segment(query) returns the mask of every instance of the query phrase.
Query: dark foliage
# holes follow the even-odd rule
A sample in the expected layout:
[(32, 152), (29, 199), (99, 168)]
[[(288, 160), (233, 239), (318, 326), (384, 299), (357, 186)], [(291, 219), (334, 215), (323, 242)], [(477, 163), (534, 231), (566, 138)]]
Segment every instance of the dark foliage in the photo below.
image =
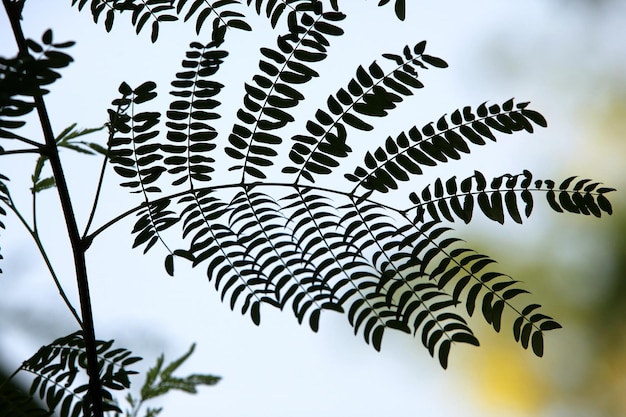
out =
[[(60, 338), (50, 344), (39, 349), (37, 353), (23, 363), (20, 370), (36, 375), (27, 394), (9, 389), (0, 390), (0, 395), (9, 398), (14, 410), (9, 415), (27, 415), (31, 416), (50, 415), (55, 411), (62, 417), (86, 415), (91, 415), (87, 381), (83, 380), (86, 369), (85, 344), (80, 331)], [(103, 398), (105, 399), (105, 411), (120, 411), (113, 399), (111, 391), (128, 389), (130, 385), (129, 376), (137, 373), (126, 368), (142, 359), (134, 356), (124, 348), (113, 348), (113, 341), (97, 341), (97, 349)], [(47, 411), (39, 407), (32, 401), (32, 397), (40, 398), (44, 403)]]
[[(343, 15), (336, 0), (325, 3), (314, 0), (71, 0), (78, 10), (87, 10), (109, 32), (120, 16), (127, 16), (138, 34), (150, 26), (152, 43), (157, 41), (163, 24), (179, 20), (195, 22), (196, 32), (210, 31), (209, 42), (192, 42), (173, 80), (169, 108), (163, 113), (146, 108), (157, 95), (156, 83), (149, 81), (135, 87), (122, 83), (108, 113), (108, 148), (70, 140), (79, 135), (72, 127), (57, 138), (57, 145), (83, 152), (103, 153), (121, 179), (121, 186), (138, 195), (137, 205), (82, 239), (86, 247), (100, 233), (119, 220), (135, 213), (134, 245), (146, 252), (160, 245), (165, 249), (165, 271), (173, 276), (177, 260), (203, 268), (224, 302), (260, 323), (262, 308), (291, 309), (299, 323), (306, 322), (317, 332), (323, 310), (345, 313), (355, 332), (379, 350), (387, 328), (418, 336), (428, 351), (445, 368), (454, 343), (479, 344), (466, 318), (477, 313), (499, 333), (506, 310), (513, 316), (513, 338), (540, 357), (543, 353), (545, 332), (562, 327), (531, 300), (521, 282), (493, 269), (494, 260), (469, 248), (444, 222), (470, 222), (477, 213), (501, 224), (509, 219), (519, 223), (531, 215), (538, 197), (555, 211), (597, 216), (613, 212), (606, 195), (613, 190), (589, 179), (537, 179), (528, 171), (489, 178), (479, 171), (464, 179), (453, 177), (420, 182), (430, 167), (457, 160), (506, 134), (529, 133), (547, 126), (545, 118), (525, 101), (462, 107), (427, 124), (410, 126), (364, 153), (362, 164), (349, 167), (354, 135), (373, 130), (376, 120), (385, 117), (424, 86), (421, 73), (448, 67), (444, 60), (427, 52), (426, 40), (383, 54), (379, 60), (355, 66), (354, 76), (327, 96), (297, 134), (285, 145), (285, 128), (295, 122), (294, 111), (304, 99), (302, 86), (320, 75), (316, 66), (331, 54), (333, 39), (343, 35)], [(54, 179), (38, 177), (48, 152), (40, 145), (19, 136), (15, 130), (25, 125), (19, 118), (35, 109), (35, 101), (73, 59), (62, 51), (73, 42), (53, 43), (52, 31), (46, 31), (40, 44), (28, 39), (28, 53), (0, 61), (0, 138), (21, 140), (34, 146), (40, 157), (33, 181), (33, 193), (55, 185)], [(36, 375), (29, 394), (41, 397), (49, 410), (59, 409), (62, 416), (76, 416), (90, 403), (86, 385), (75, 381), (84, 364), (84, 342), (78, 332), (41, 349), (22, 368)], [(232, 110), (237, 119), (228, 132), (218, 132), (211, 123), (222, 116), (220, 70), (228, 55), (227, 33), (231, 30), (250, 31), (246, 10), (265, 17), (278, 33), (275, 44), (259, 49), (258, 70), (245, 84), (242, 107)], [(118, 410), (109, 391), (129, 388), (127, 366), (139, 359), (123, 349), (112, 349), (112, 342), (96, 342), (105, 409)], [(386, 195), (410, 180), (415, 184), (402, 207), (391, 206)], [(9, 179), (0, 174), (0, 215), (6, 215), (3, 206), (14, 210), (7, 186)], [(405, 0), (394, 0), (395, 13), (402, 21), (405, 16)], [(216, 158), (229, 161), (230, 177), (217, 169)], [(329, 174), (337, 179), (332, 187), (319, 185)], [(237, 175), (234, 183), (220, 180)]]
[[(347, 181), (330, 189), (313, 185), (320, 176), (335, 174), (352, 151), (350, 135), (373, 129), (373, 119), (384, 117), (424, 86), (419, 76), (422, 71), (447, 67), (445, 60), (427, 53), (425, 41), (382, 55), (382, 60), (356, 67), (354, 78), (333, 93), (305, 124), (306, 131), (292, 136), (282, 177), (271, 173), (270, 166), (284, 163), (283, 128), (295, 121), (292, 112), (304, 98), (300, 86), (319, 76), (314, 64), (327, 58), (333, 38), (342, 35), (340, 10), (325, 11), (321, 2), (307, 1), (247, 1), (257, 13), (269, 17), (272, 28), (285, 18), (286, 30), (277, 37), (276, 45), (261, 48), (257, 72), (245, 86), (245, 94), (224, 150), (232, 161), (230, 170), (241, 174), (239, 183), (216, 183), (215, 155), (219, 152), (220, 136), (210, 122), (220, 117), (220, 65), (228, 57), (224, 27), (248, 29), (248, 25), (227, 23), (243, 19), (239, 11), (213, 25), (211, 43), (192, 43), (172, 84), (172, 101), (166, 115), (167, 134), (159, 134), (160, 113), (138, 109), (156, 95), (154, 83), (148, 82), (134, 89), (123, 83), (110, 111), (111, 160), (125, 187), (143, 195), (143, 202), (136, 211), (135, 246), (147, 251), (161, 240), (166, 249), (165, 268), (172, 275), (176, 258), (206, 267), (207, 275), (225, 302), (260, 323), (262, 305), (291, 309), (300, 323), (306, 321), (317, 331), (322, 310), (345, 312), (355, 331), (378, 350), (385, 330), (390, 328), (419, 336), (427, 349), (445, 368), (453, 342), (479, 344), (464, 318), (457, 311), (459, 303), (470, 316), (477, 310), (499, 332), (505, 309), (515, 317), (514, 335), (524, 348), (531, 346), (537, 355), (542, 355), (544, 333), (560, 326), (520, 296), (528, 292), (516, 280), (492, 270), (493, 260), (466, 247), (441, 221), (472, 221), (476, 208), (488, 218), (502, 224), (507, 217), (519, 223), (532, 212), (537, 194), (543, 194), (553, 210), (598, 216), (612, 211), (605, 194), (612, 190), (592, 181), (572, 177), (557, 185), (553, 180), (535, 180), (530, 172), (503, 175), (489, 180), (479, 171), (467, 179), (438, 179), (409, 194), (410, 205), (395, 209), (376, 197), (399, 188), (399, 183), (418, 178), (433, 166), (459, 159), (474, 149), (496, 141), (498, 135), (532, 131), (548, 125), (542, 115), (523, 102), (466, 106), (421, 127), (413, 126), (366, 153), (362, 164), (343, 176)], [(189, 20), (202, 4), (189, 2), (172, 2), (172, 14), (191, 6), (185, 17)], [(180, 225), (182, 243), (165, 245), (164, 231)], [(213, 7), (235, 8), (240, 2), (216, 2)], [(404, 17), (404, 1), (395, 2), (397, 16)], [(163, 184), (175, 186), (179, 191), (164, 195)]]

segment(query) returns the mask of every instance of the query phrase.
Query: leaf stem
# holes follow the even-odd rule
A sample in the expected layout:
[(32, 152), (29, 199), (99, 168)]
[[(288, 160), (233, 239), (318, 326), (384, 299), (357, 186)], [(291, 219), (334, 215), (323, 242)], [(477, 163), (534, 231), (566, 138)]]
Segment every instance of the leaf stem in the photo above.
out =
[[(40, 143), (24, 137), (17, 134), (13, 132), (5, 130), (2, 130), (2, 134), (5, 135), (6, 138), (11, 139), (15, 139), (17, 140), (33, 146), (37, 148), (42, 148), (45, 146), (44, 145)], [(9, 152), (4, 152), (7, 153)]]
[[(37, 231), (36, 224), (32, 229), (15, 205), (10, 194), (7, 194), (9, 201), (8, 207), (10, 208), (17, 217), (34, 240), (39, 251), (58, 290), (61, 297), (77, 322), (82, 328), (83, 324), (81, 319), (76, 310), (71, 303), (62, 286), (47, 254)], [(33, 195), (33, 213), (35, 210), (35, 195)], [(37, 217), (33, 214), (33, 220)], [(19, 372), (19, 369), (15, 372), (15, 373)]]
[[(196, 193), (206, 191), (213, 191), (221, 189), (238, 188), (250, 189), (256, 187), (284, 187), (300, 189), (316, 190), (332, 194), (345, 196), (349, 198), (356, 197), (353, 193), (326, 188), (317, 186), (309, 185), (296, 184), (292, 182), (285, 183), (281, 182), (252, 182), (246, 183), (238, 182), (215, 186), (189, 189), (150, 201), (146, 201), (122, 213), (101, 226), (89, 235), (85, 236), (86, 241), (90, 242), (98, 235), (121, 220), (143, 208), (150, 204), (156, 203), (183, 196), (190, 193)], [(375, 202), (381, 207), (398, 212), (403, 212), (395, 208), (379, 202)], [(372, 201), (368, 199), (363, 201)]]
[(14, 154), (29, 154), (27, 153), (41, 154), (41, 150), (39, 149), (19, 149), (15, 150), (12, 150), (0, 151), (0, 156)]
[(98, 181), (97, 187), (92, 206), (88, 219), (87, 223), (85, 227), (82, 240), (85, 246), (85, 251), (90, 246), (91, 240), (86, 237), (94, 218), (98, 203), (102, 188), (105, 173), (108, 160), (108, 151), (110, 151), (110, 145), (107, 151), (107, 155), (104, 156), (102, 165)]

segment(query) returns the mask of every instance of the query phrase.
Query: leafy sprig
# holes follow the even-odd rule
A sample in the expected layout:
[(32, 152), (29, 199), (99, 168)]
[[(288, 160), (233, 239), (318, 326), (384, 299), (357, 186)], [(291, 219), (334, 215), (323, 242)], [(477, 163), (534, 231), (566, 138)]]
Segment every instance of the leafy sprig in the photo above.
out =
[[(42, 347), (30, 358), (24, 362), (18, 370), (30, 373), (35, 376), (29, 390), (29, 396), (38, 398), (46, 405), (48, 415), (54, 412), (63, 417), (76, 417), (82, 415), (91, 415), (91, 402), (88, 390), (89, 384), (83, 379), (87, 369), (85, 349), (85, 343), (81, 332), (79, 331), (57, 339), (50, 344)], [(105, 411), (120, 411), (114, 402), (111, 392), (128, 389), (130, 385), (130, 376), (137, 373), (127, 367), (141, 360), (125, 348), (113, 348), (114, 342), (110, 341), (97, 341), (97, 348), (99, 376), (102, 386), (102, 393)]]
[[(189, 358), (193, 353), (195, 349), (195, 344), (192, 344), (187, 352), (179, 358), (164, 366), (165, 357), (162, 355), (157, 358), (156, 364), (147, 371), (145, 381), (140, 391), (139, 397), (135, 397), (130, 393), (125, 397), (131, 409), (126, 409), (125, 414), (126, 417), (139, 417), (143, 407), (146, 402), (162, 396), (172, 391), (181, 391), (192, 394), (197, 393), (198, 386), (211, 386), (217, 384), (221, 378), (217, 376), (206, 374), (192, 374), (185, 377), (179, 377), (173, 375)], [(145, 417), (156, 417), (163, 409), (159, 407), (147, 407), (145, 410)]]

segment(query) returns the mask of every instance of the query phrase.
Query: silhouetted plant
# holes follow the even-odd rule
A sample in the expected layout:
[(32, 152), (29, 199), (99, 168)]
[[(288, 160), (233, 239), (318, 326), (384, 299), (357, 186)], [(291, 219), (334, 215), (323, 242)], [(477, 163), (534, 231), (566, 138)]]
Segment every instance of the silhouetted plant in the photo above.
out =
[[(39, 191), (56, 185), (65, 208), (69, 200), (58, 156), (58, 147), (105, 155), (98, 191), (108, 162), (122, 179), (121, 186), (138, 196), (137, 205), (91, 232), (91, 222), (98, 198), (83, 234), (79, 235), (71, 212), (65, 215), (76, 258), (82, 313), (73, 312), (83, 331), (70, 337), (80, 341), (91, 382), (88, 400), (62, 396), (63, 391), (38, 389), (51, 410), (61, 403), (61, 415), (73, 415), (79, 404), (94, 404), (93, 413), (99, 415), (111, 402), (98, 403), (100, 388), (126, 388), (126, 372), (110, 374), (98, 372), (98, 347), (91, 324), (84, 255), (94, 238), (118, 221), (135, 214), (134, 245), (146, 252), (159, 245), (165, 250), (164, 269), (172, 276), (176, 260), (203, 267), (223, 300), (260, 324), (262, 306), (291, 309), (300, 323), (307, 322), (316, 332), (323, 309), (345, 313), (354, 330), (378, 351), (387, 328), (415, 335), (445, 369), (454, 343), (480, 344), (465, 319), (477, 311), (498, 332), (506, 309), (514, 315), (513, 333), (515, 340), (541, 357), (545, 332), (562, 327), (523, 294), (529, 293), (520, 282), (492, 269), (494, 261), (454, 236), (444, 222), (470, 222), (476, 213), (503, 224), (507, 218), (518, 223), (531, 215), (538, 194), (556, 211), (598, 216), (613, 211), (605, 194), (613, 190), (591, 180), (572, 177), (559, 181), (535, 177), (529, 170), (487, 178), (479, 171), (462, 180), (454, 176), (419, 182), (430, 167), (457, 160), (505, 134), (531, 133), (548, 122), (526, 102), (485, 103), (453, 109), (433, 122), (411, 126), (371, 148), (355, 168), (346, 158), (351, 154), (353, 137), (373, 129), (375, 123), (424, 86), (419, 76), (424, 70), (448, 67), (444, 60), (426, 52), (426, 41), (399, 47), (375, 61), (356, 66), (354, 77), (334, 89), (305, 123), (302, 131), (286, 140), (285, 128), (296, 120), (293, 112), (305, 97), (301, 86), (320, 75), (314, 67), (329, 56), (333, 39), (343, 35), (343, 15), (336, 0), (325, 3), (313, 0), (226, 1), (186, 0), (71, 0), (79, 10), (87, 9), (109, 31), (123, 14), (129, 17), (138, 34), (149, 25), (152, 43), (158, 41), (161, 25), (178, 20), (195, 22), (197, 34), (208, 29), (210, 42), (192, 42), (172, 83), (171, 101), (164, 115), (145, 106), (158, 95), (156, 83), (149, 81), (135, 87), (123, 82), (108, 112), (108, 142), (106, 147), (75, 140), (86, 132), (70, 127), (55, 139), (51, 134), (43, 100), (47, 86), (59, 77), (57, 70), (72, 62), (64, 51), (72, 42), (54, 43), (51, 30), (44, 34), (41, 44), (20, 37), (19, 17), (23, 1), (3, 0), (21, 50), (16, 58), (1, 60), (0, 138), (26, 143), (27, 149), (0, 150), (4, 154), (28, 152), (39, 155), (33, 179), (33, 202)], [(257, 73), (244, 85), (242, 108), (221, 110), (220, 68), (228, 56), (228, 30), (251, 30), (244, 5), (269, 19), (270, 25), (283, 31), (273, 44), (260, 49)], [(16, 130), (25, 123), (18, 118), (36, 109), (39, 113), (46, 144), (21, 137)], [(391, 206), (386, 195), (408, 180), (416, 184), (403, 205)], [(0, 198), (21, 220), (40, 244), (36, 225), (28, 226), (11, 200), (5, 176), (1, 176)], [(238, 117), (229, 132), (219, 132), (211, 123), (231, 110)], [(397, 18), (405, 19), (405, 1), (394, 1)], [(123, 348), (110, 357), (125, 365), (129, 361)], [(218, 156), (231, 162), (224, 173), (215, 163)], [(41, 178), (42, 168), (49, 161), (54, 176)], [(170, 241), (165, 232), (177, 227), (181, 237)], [(325, 175), (335, 176), (331, 187), (317, 183)], [(148, 375), (148, 380), (159, 372), (161, 361)], [(132, 407), (143, 399), (128, 398)]]

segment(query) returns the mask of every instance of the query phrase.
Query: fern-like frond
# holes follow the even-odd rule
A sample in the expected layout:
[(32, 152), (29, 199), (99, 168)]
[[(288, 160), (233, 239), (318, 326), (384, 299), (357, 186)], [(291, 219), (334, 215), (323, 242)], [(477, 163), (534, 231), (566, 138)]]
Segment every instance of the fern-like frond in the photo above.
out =
[[(496, 141), (496, 134), (508, 134), (548, 126), (541, 114), (512, 99), (500, 103), (459, 108), (422, 127), (413, 127), (365, 151), (364, 162), (345, 177), (352, 190), (312, 185), (319, 176), (334, 173), (352, 151), (348, 135), (373, 129), (372, 120), (385, 117), (422, 87), (421, 70), (447, 67), (445, 60), (425, 53), (426, 41), (405, 47), (397, 54), (382, 54), (382, 59), (356, 68), (354, 78), (330, 96), (304, 125), (304, 134), (294, 135), (282, 173), (292, 175), (290, 182), (265, 181), (282, 148), (284, 128), (296, 120), (294, 110), (305, 99), (301, 86), (319, 76), (315, 66), (327, 58), (331, 38), (343, 35), (344, 14), (338, 11), (338, 1), (329, 2), (334, 11), (325, 11), (317, 0), (247, 0), (247, 5), (268, 18), (273, 28), (284, 19), (288, 30), (279, 36), (274, 47), (260, 48), (259, 72), (243, 85), (243, 101), (224, 145), (229, 170), (240, 176), (238, 182), (215, 182), (220, 176), (215, 156), (219, 135), (211, 121), (220, 118), (218, 95), (224, 86), (214, 79), (228, 53), (221, 48), (227, 28), (250, 29), (243, 14), (235, 9), (244, 3), (239, 0), (174, 0), (159, 13), (168, 14), (172, 6), (185, 22), (195, 18), (197, 32), (212, 18), (212, 42), (192, 43), (172, 84), (172, 100), (167, 113), (167, 136), (158, 139), (159, 113), (138, 111), (136, 106), (154, 97), (154, 84), (146, 83), (134, 90), (124, 83), (110, 113), (110, 158), (116, 172), (124, 178), (123, 186), (144, 197), (139, 206), (123, 215), (136, 214), (134, 246), (149, 250), (179, 225), (183, 243), (166, 251), (165, 270), (173, 276), (175, 260), (188, 260), (193, 267), (202, 266), (221, 299), (259, 324), (263, 305), (292, 310), (299, 323), (307, 322), (317, 332), (324, 309), (345, 313), (355, 333), (380, 350), (384, 333), (389, 329), (415, 335), (444, 368), (454, 344), (479, 344), (465, 317), (478, 311), (496, 332), (501, 330), (504, 314), (513, 315), (513, 336), (523, 346), (542, 356), (544, 333), (561, 326), (532, 303), (521, 304), (527, 291), (518, 281), (492, 269), (494, 260), (469, 248), (440, 222), (471, 221), (477, 210), (501, 224), (507, 216), (519, 224), (532, 213), (537, 193), (544, 193), (553, 210), (596, 215), (613, 212), (606, 194), (612, 190), (590, 180), (571, 177), (558, 184), (550, 180), (535, 180), (529, 171), (498, 176), (488, 181), (481, 172), (459, 181), (456, 176), (419, 185), (409, 194), (410, 206), (400, 209), (378, 198), (423, 173), (429, 167), (458, 160), (477, 146)], [(151, 7), (136, 8), (133, 0), (105, 0), (106, 15), (133, 10), (133, 22), (139, 29), (154, 17), (145, 15)], [(175, 189), (168, 197), (163, 194), (158, 182), (167, 175)], [(404, 19), (405, 1), (395, 0), (396, 14)], [(89, 0), (73, 0), (82, 8)]]
[(160, 112), (138, 112), (135, 106), (156, 97), (156, 84), (152, 82), (146, 82), (133, 90), (127, 83), (121, 83), (119, 90), (123, 97), (113, 100), (112, 105), (117, 106), (117, 110), (109, 109), (110, 153), (110, 161), (114, 166), (115, 172), (123, 178), (127, 180), (119, 185), (132, 189), (133, 193), (147, 194), (162, 191), (159, 187), (154, 184), (166, 169), (157, 162), (163, 159), (162, 155), (158, 153), (159, 145), (155, 140), (160, 131), (153, 129), (159, 124)]
[[(538, 309), (539, 305), (529, 304), (521, 311), (511, 303), (519, 295), (528, 293), (528, 291), (520, 287), (520, 283), (504, 274), (487, 270), (496, 262), (484, 255), (462, 246), (461, 240), (444, 236), (451, 228), (437, 228), (432, 231), (428, 230), (438, 222), (432, 221), (420, 227), (415, 226), (415, 231), (403, 245), (412, 242), (417, 242), (413, 248), (412, 256), (420, 259), (420, 273), (428, 277), (428, 280), (436, 283), (438, 290), (451, 290), (454, 305), (462, 303), (471, 317), (479, 304), (484, 319), (498, 332), (500, 331), (503, 313), (506, 306), (517, 316), (514, 334), (516, 341), (521, 342), (524, 348), (528, 347), (530, 339), (536, 339), (532, 344), (534, 353), (540, 357), (543, 352), (543, 345), (538, 342), (543, 340), (543, 332), (561, 327), (550, 316), (537, 313), (530, 318), (528, 308)], [(522, 326), (526, 328), (523, 338), (516, 328)]]
[(361, 117), (384, 117), (402, 101), (404, 96), (413, 95), (412, 89), (421, 89), (423, 85), (418, 78), (417, 68), (427, 68), (425, 62), (440, 68), (447, 65), (443, 60), (424, 54), (426, 42), (422, 41), (412, 48), (404, 47), (403, 56), (384, 53), (384, 57), (396, 63), (396, 67), (386, 73), (375, 60), (367, 69), (361, 66), (357, 68), (355, 77), (348, 83), (347, 90), (341, 87), (336, 94), (329, 96), (326, 110), (319, 109), (315, 114), (315, 120), (309, 120), (306, 125), (307, 134), (291, 137), (294, 142), (289, 157), (295, 165), (283, 168), (282, 172), (296, 175), (295, 182), (298, 182), (301, 176), (314, 183), (315, 174), (330, 174), (339, 164), (338, 158), (345, 158), (352, 150), (346, 142), (347, 138), (346, 125), (355, 129), (367, 131), (374, 128)]
[(444, 181), (438, 177), (432, 185), (425, 186), (419, 195), (414, 192), (408, 196), (414, 205), (408, 210), (416, 210), (416, 217), (423, 220), (427, 213), (429, 218), (438, 222), (444, 219), (453, 223), (456, 217), (469, 224), (473, 216), (474, 210), (477, 206), (487, 218), (502, 224), (507, 214), (517, 223), (522, 223), (522, 213), (526, 218), (530, 217), (535, 204), (533, 195), (539, 192), (544, 193), (551, 208), (558, 212), (564, 211), (600, 217), (602, 212), (611, 214), (612, 206), (604, 194), (615, 190), (611, 188), (601, 187), (599, 183), (586, 179), (581, 179), (572, 184), (577, 177), (571, 177), (562, 182), (556, 190), (554, 180), (533, 180), (533, 176), (527, 169), (520, 174), (505, 174), (494, 178), (488, 183), (482, 172), (476, 171), (473, 175), (458, 182), (455, 175)]
[[(67, 336), (59, 338), (50, 344), (39, 349), (37, 353), (23, 363), (20, 369), (35, 375), (29, 391), (30, 396), (37, 396), (44, 402), (50, 413), (55, 412), (62, 417), (77, 416), (82, 414), (89, 415), (91, 411), (83, 409), (91, 402), (84, 397), (87, 396), (87, 384), (82, 384), (80, 374), (86, 374), (85, 344), (81, 332), (76, 332)], [(121, 390), (130, 388), (129, 376), (138, 373), (127, 368), (127, 367), (141, 360), (126, 349), (113, 347), (114, 340), (108, 341), (96, 341), (96, 347), (105, 411), (122, 412), (114, 402), (110, 390)]]
[(173, 185), (185, 184), (193, 188), (193, 181), (202, 182), (210, 181), (214, 169), (211, 165), (216, 160), (208, 154), (217, 146), (213, 143), (217, 136), (215, 128), (208, 123), (221, 117), (215, 110), (220, 104), (216, 97), (223, 88), (222, 84), (211, 79), (218, 70), (228, 52), (216, 49), (217, 44), (213, 42), (205, 45), (193, 41), (182, 63), (184, 71), (177, 73), (172, 85), (176, 90), (169, 93), (176, 98), (170, 103), (166, 125), (169, 129), (167, 136), (168, 143), (159, 146), (166, 156), (163, 162), (167, 168), (167, 173), (174, 175)]
[[(266, 59), (259, 60), (259, 67), (263, 73), (253, 77), (253, 84), (245, 84), (244, 107), (236, 113), (240, 123), (236, 123), (229, 138), (230, 145), (226, 149), (227, 155), (239, 162), (229, 170), (242, 170), (242, 176), (248, 175), (261, 179), (266, 178), (263, 168), (273, 164), (271, 159), (279, 155), (274, 148), (282, 142), (281, 137), (274, 132), (292, 122), (295, 118), (286, 110), (296, 106), (304, 97), (297, 89), (297, 85), (303, 84), (318, 76), (317, 72), (311, 68), (311, 64), (325, 59), (327, 55), (326, 48), (329, 44), (326, 36), (335, 36), (342, 33), (341, 29), (330, 22), (342, 21), (345, 16), (337, 12), (323, 12), (317, 8), (310, 7), (315, 14), (290, 12), (289, 25), (289, 33), (278, 37), (278, 49), (262, 48), (261, 52)], [(298, 5), (299, 11), (305, 4)]]
[[(212, 194), (212, 192), (194, 191), (181, 198), (180, 203), (185, 205), (181, 217), (184, 229), (183, 237), (190, 236), (189, 249), (173, 253), (179, 256), (191, 260), (194, 266), (204, 263), (208, 264), (207, 277), (213, 282), (223, 301), (230, 295), (230, 308), (234, 309), (237, 304), (242, 302), (241, 308), (242, 314), (250, 313), (252, 319), (256, 324), (260, 324), (260, 309), (262, 301), (276, 306), (280, 304), (276, 294), (276, 285), (263, 269), (259, 260), (255, 257), (256, 252), (251, 253), (249, 249), (249, 239), (244, 238), (236, 227), (244, 225), (249, 207), (244, 196), (239, 192), (228, 204)], [(230, 227), (230, 221), (236, 228)]]
[(177, 17), (170, 12), (174, 9), (171, 0), (142, 0), (131, 4), (128, 0), (121, 3), (123, 6), (122, 11), (130, 10), (132, 13), (131, 21), (138, 35), (146, 24), (151, 21), (151, 40), (154, 44), (158, 38), (160, 23), (168, 21), (176, 21)]
[(116, 109), (109, 109), (110, 161), (116, 173), (126, 180), (119, 185), (131, 189), (131, 193), (142, 194), (143, 204), (137, 214), (138, 218), (133, 230), (136, 235), (133, 247), (145, 245), (144, 253), (153, 247), (156, 242), (160, 240), (170, 254), (172, 253), (163, 240), (160, 233), (178, 222), (178, 218), (173, 211), (167, 209), (171, 202), (167, 199), (151, 202), (149, 194), (161, 192), (161, 188), (155, 184), (166, 169), (161, 163), (164, 158), (160, 151), (162, 147), (156, 139), (160, 131), (153, 129), (159, 124), (160, 112), (138, 112), (136, 106), (153, 99), (157, 95), (154, 91), (156, 84), (152, 82), (147, 82), (134, 89), (124, 82), (118, 88), (123, 97), (111, 101)]
[(364, 158), (364, 166), (358, 166), (353, 173), (344, 175), (348, 180), (355, 183), (355, 192), (359, 187), (384, 193), (398, 188), (398, 181), (409, 181), (412, 175), (421, 175), (425, 166), (435, 166), (451, 159), (456, 160), (471, 152), (470, 145), (486, 145), (486, 139), (496, 142), (496, 137), (491, 129), (507, 134), (523, 130), (533, 133), (533, 123), (542, 127), (548, 126), (542, 115), (535, 111), (527, 108), (528, 103), (519, 103), (513, 109), (514, 103), (511, 98), (501, 105), (494, 104), (488, 107), (485, 102), (478, 107), (475, 115), (470, 106), (455, 110), (448, 118), (445, 114), (435, 123), (428, 123), (420, 129), (414, 127), (398, 135), (395, 139), (388, 137), (385, 144), (372, 153), (368, 151)]

